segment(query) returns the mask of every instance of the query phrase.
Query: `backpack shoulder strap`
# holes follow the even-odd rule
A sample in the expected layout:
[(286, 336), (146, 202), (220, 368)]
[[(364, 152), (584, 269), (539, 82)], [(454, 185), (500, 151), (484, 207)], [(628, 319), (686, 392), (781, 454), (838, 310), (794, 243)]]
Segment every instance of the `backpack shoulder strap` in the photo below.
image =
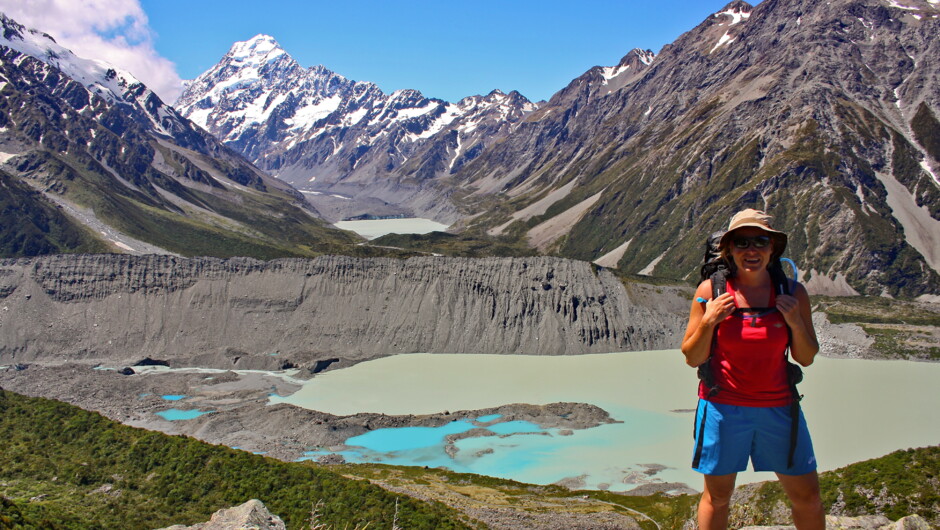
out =
[[(704, 384), (708, 391), (708, 396), (710, 397), (716, 394), (720, 389), (714, 380), (713, 373), (711, 367), (712, 354), (717, 342), (717, 325), (713, 332), (711, 351), (707, 360), (699, 366), (697, 371), (698, 377)], [(728, 269), (722, 267), (712, 273), (709, 277), (711, 283), (713, 300), (727, 291), (727, 283)]]
[(769, 270), (776, 294), (791, 295), (791, 287), (789, 278), (787, 277), (779, 263), (778, 264), (769, 268)]
[(727, 269), (721, 268), (712, 273), (709, 278), (711, 282), (712, 290), (712, 299), (715, 299), (719, 296), (727, 291), (726, 284), (729, 271)]

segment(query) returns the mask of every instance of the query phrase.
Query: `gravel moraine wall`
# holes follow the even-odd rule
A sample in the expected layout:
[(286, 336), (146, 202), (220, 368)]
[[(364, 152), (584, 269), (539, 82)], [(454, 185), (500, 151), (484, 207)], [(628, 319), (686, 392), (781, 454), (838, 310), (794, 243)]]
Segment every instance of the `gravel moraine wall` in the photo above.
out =
[(251, 259), (183, 258), (166, 256), (88, 255), (63, 255), (34, 258), (0, 260), (0, 363), (65, 360), (95, 362), (130, 362), (147, 357), (171, 361), (172, 366), (273, 369), (288, 363), (303, 366), (335, 356), (346, 364), (397, 353), (420, 352), (560, 355), (675, 348), (681, 339), (689, 293), (677, 288), (622, 283), (610, 273), (584, 262), (549, 257), (477, 259), (426, 257), (403, 260), (329, 256), (313, 259), (282, 259), (265, 262)]

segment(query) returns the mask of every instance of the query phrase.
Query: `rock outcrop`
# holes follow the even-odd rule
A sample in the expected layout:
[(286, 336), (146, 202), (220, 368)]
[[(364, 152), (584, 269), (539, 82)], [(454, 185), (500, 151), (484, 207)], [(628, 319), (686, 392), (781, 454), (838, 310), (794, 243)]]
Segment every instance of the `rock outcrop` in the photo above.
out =
[(286, 525), (278, 516), (272, 515), (261, 501), (253, 499), (241, 505), (232, 508), (220, 510), (213, 514), (209, 522), (189, 526), (177, 525), (169, 527), (163, 530), (286, 530)]
[[(826, 530), (930, 530), (931, 526), (920, 515), (911, 515), (893, 522), (883, 516), (862, 516), (858, 517), (826, 516)], [(745, 526), (740, 530), (795, 530), (796, 526)]]
[(310, 368), (318, 361), (341, 358), (340, 365), (402, 352), (453, 352), (557, 355), (674, 348), (679, 343), (688, 298), (681, 288), (624, 285), (610, 273), (583, 262), (548, 257), (473, 259), (453, 258), (367, 259), (333, 256), (310, 259), (284, 259), (265, 262), (251, 259), (181, 258), (167, 256), (65, 255), (0, 261), (0, 363), (57, 360), (132, 364), (144, 357), (170, 361), (171, 366), (276, 369), (287, 363)]

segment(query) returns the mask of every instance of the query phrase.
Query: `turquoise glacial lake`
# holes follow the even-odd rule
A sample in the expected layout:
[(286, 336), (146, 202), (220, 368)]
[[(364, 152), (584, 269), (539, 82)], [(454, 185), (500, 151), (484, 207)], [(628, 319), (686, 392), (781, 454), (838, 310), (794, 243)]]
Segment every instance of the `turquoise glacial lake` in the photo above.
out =
[(178, 421), (194, 419), (202, 415), (210, 413), (212, 411), (201, 411), (196, 409), (186, 410), (177, 409), (173, 408), (165, 411), (156, 412), (156, 415), (170, 421)]
[[(701, 490), (701, 477), (691, 469), (693, 411), (697, 402), (695, 370), (686, 366), (679, 350), (555, 357), (465, 354), (419, 354), (397, 355), (317, 375), (293, 395), (269, 399), (340, 415), (367, 412), (391, 414), (425, 414), (461, 410), (478, 410), (513, 403), (547, 404), (561, 401), (591, 403), (608, 411), (619, 423), (604, 425), (567, 435), (524, 422), (499, 422), (499, 415), (471, 417), (435, 429), (419, 427), (377, 430), (345, 441), (350, 450), (340, 453), (349, 461), (438, 467), (547, 485), (568, 478), (581, 478), (588, 489), (630, 490), (649, 465), (666, 466), (653, 480), (684, 483)], [(940, 443), (940, 364), (903, 361), (871, 361), (819, 358), (805, 370), (803, 409), (810, 427), (821, 470), (830, 470), (897, 450)], [(498, 435), (457, 440), (453, 457), (444, 452), (444, 437), (484, 425)], [(739, 475), (739, 483), (774, 479), (773, 474), (747, 471)], [(309, 452), (306, 459), (329, 453), (323, 449)]]

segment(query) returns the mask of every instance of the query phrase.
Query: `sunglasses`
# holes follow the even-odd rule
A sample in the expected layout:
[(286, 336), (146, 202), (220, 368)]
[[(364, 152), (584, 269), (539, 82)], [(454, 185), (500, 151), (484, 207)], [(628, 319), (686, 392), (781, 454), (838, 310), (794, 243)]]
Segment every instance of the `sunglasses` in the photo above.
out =
[(738, 249), (746, 249), (752, 246), (757, 249), (766, 248), (771, 242), (771, 237), (764, 235), (749, 237), (735, 237), (733, 240), (734, 247)]

